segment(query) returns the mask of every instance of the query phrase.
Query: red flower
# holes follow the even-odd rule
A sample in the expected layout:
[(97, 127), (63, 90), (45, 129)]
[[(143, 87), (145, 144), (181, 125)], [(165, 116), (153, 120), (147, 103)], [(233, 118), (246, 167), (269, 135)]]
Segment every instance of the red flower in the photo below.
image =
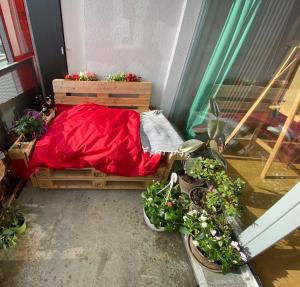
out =
[(173, 205), (174, 204), (170, 201), (169, 200), (166, 204), (170, 209)]
[(68, 73), (65, 77), (66, 80), (72, 80), (72, 76), (69, 74)]
[(77, 74), (73, 74), (72, 76), (72, 80), (76, 81), (79, 80), (79, 75)]
[(133, 82), (137, 81), (137, 76), (135, 74), (129, 73), (127, 74), (125, 74), (125, 80), (128, 82)]

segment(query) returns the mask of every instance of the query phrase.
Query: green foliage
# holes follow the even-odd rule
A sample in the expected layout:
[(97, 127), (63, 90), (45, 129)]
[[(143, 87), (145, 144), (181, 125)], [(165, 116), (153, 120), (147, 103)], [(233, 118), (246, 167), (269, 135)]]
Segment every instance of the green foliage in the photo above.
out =
[(220, 162), (221, 166), (222, 164), (225, 170), (227, 167), (226, 163), (224, 159), (221, 154), (223, 151), (225, 143), (225, 137), (224, 130), (225, 132), (226, 123), (225, 119), (220, 117), (220, 110), (216, 101), (211, 97), (209, 101), (210, 105), (210, 113), (211, 117), (208, 122), (207, 126), (199, 125), (194, 126), (193, 129), (199, 139), (192, 139), (184, 142), (178, 151), (191, 155), (192, 152), (205, 157), (208, 155), (213, 158)]
[(6, 251), (10, 248), (14, 247), (16, 245), (17, 237), (14, 231), (8, 228), (5, 228), (0, 226), (0, 249), (4, 249)]
[(21, 226), (24, 222), (24, 216), (20, 209), (16, 206), (12, 206), (10, 207), (2, 208), (0, 211), (0, 249), (8, 250), (8, 249), (13, 247), (15, 246), (17, 241), (17, 237), (16, 232), (12, 229)]
[(215, 172), (214, 177), (213, 184), (215, 188), (210, 192), (206, 195), (203, 203), (206, 209), (211, 212), (216, 212), (221, 210), (226, 216), (239, 216), (239, 197), (241, 189), (244, 187), (245, 183), (239, 178), (235, 180), (232, 179), (223, 171), (220, 172)]
[(5, 228), (18, 227), (22, 225), (24, 221), (24, 216), (21, 210), (18, 206), (14, 205), (0, 209), (0, 226)]
[(125, 77), (125, 73), (123, 72), (115, 74), (109, 74), (106, 78), (106, 80), (110, 81), (114, 81), (119, 82), (119, 81), (124, 82), (126, 81)]
[(201, 212), (194, 210), (192, 210), (183, 217), (184, 222), (180, 230), (183, 234), (193, 236), (193, 244), (200, 249), (203, 254), (211, 261), (220, 264), (224, 273), (228, 272), (232, 268), (242, 263), (247, 260), (246, 255), (241, 251), (241, 247), (238, 242), (233, 240), (233, 231), (231, 226), (227, 223), (220, 224), (218, 215), (207, 213), (205, 209)]
[(186, 162), (186, 174), (196, 179), (198, 179), (206, 181), (211, 181), (214, 177), (215, 173), (222, 168), (221, 164), (216, 160), (215, 159), (205, 158), (205, 159), (201, 157), (197, 158), (189, 158)]
[(153, 182), (142, 195), (144, 208), (147, 215), (150, 221), (156, 228), (165, 227), (166, 231), (170, 231), (169, 232), (178, 230), (182, 222), (183, 215), (188, 211), (190, 201), (187, 194), (181, 194), (180, 190), (177, 185), (171, 189), (167, 188), (165, 183), (159, 182)]
[(18, 135), (24, 135), (26, 139), (31, 139), (40, 137), (46, 130), (46, 126), (41, 115), (36, 111), (32, 110), (27, 110), (24, 116), (17, 120), (13, 129), (11, 130), (13, 131)]

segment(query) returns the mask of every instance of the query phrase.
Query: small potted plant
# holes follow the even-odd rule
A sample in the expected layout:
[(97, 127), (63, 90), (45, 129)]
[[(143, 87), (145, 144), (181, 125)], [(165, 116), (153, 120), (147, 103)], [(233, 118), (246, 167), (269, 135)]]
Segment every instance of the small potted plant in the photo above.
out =
[(26, 228), (26, 224), (24, 216), (20, 209), (16, 206), (12, 206), (10, 207), (5, 207), (0, 210), (0, 249), (8, 250), (8, 249), (13, 247), (16, 245), (17, 239), (17, 235), (22, 233), (25, 232)]
[[(202, 193), (207, 192), (211, 182), (215, 174), (219, 170), (223, 168), (218, 161), (214, 159), (206, 158), (198, 157), (200, 158), (192, 158), (188, 159), (185, 166), (186, 174), (180, 177), (179, 180), (180, 187), (183, 192), (190, 194), (193, 189), (193, 193)], [(199, 194), (198, 198), (201, 195)]]
[(247, 260), (246, 254), (242, 250), (242, 248), (239, 243), (235, 240), (233, 231), (230, 225), (226, 223), (226, 219), (216, 215), (210, 214), (204, 210), (200, 212), (196, 210), (192, 210), (184, 216), (184, 222), (180, 230), (183, 234), (187, 235), (188, 246), (191, 253), (198, 262), (212, 271), (225, 273), (234, 268), (246, 262)]
[(245, 184), (246, 183), (239, 178), (238, 177), (235, 181), (224, 172), (226, 171), (216, 172), (213, 181), (213, 188), (209, 191), (203, 199), (203, 204), (206, 210), (213, 213), (218, 212), (216, 213), (224, 212), (228, 216), (238, 216), (239, 212), (238, 207), (239, 209), (239, 196), (241, 191)]
[(34, 110), (25, 110), (25, 115), (18, 120), (16, 122), (13, 128), (12, 127), (12, 131), (18, 135), (23, 135), (24, 137), (24, 141), (31, 141), (32, 139), (41, 137), (46, 131), (46, 125), (40, 113)]
[(182, 223), (183, 215), (188, 211), (190, 202), (188, 196), (185, 194), (181, 194), (180, 189), (176, 186), (171, 186), (167, 184), (160, 182), (153, 182), (147, 189), (146, 191), (142, 193), (143, 203), (144, 218), (147, 225), (152, 229), (156, 231), (169, 231), (169, 232), (178, 230)]
[(6, 207), (2, 208), (0, 212), (0, 226), (5, 228), (9, 228), (17, 234), (19, 234), (24, 233), (26, 229), (26, 225), (25, 218), (21, 210), (17, 205), (12, 205), (14, 206)]

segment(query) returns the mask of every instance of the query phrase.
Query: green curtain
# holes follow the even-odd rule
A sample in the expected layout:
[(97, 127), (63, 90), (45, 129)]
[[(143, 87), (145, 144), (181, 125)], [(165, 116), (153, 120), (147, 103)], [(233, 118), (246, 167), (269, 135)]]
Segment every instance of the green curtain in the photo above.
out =
[(194, 126), (203, 123), (208, 109), (209, 98), (217, 95), (218, 89), (214, 88), (216, 84), (222, 84), (226, 77), (247, 37), (249, 31), (257, 13), (262, 0), (234, 0), (215, 48), (198, 89), (197, 93), (190, 109), (186, 129), (189, 137), (194, 137), (195, 135), (192, 129)]

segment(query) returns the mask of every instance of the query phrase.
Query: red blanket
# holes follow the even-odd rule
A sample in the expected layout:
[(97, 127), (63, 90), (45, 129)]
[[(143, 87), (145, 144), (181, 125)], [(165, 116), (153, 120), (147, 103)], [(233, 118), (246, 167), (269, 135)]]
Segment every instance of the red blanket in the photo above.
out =
[(84, 104), (71, 107), (64, 107), (58, 115), (53, 121), (45, 135), (37, 141), (36, 145), (29, 163), (29, 172), (32, 173), (40, 166), (44, 166), (54, 169), (77, 168), (93, 167), (105, 173), (127, 176), (140, 176), (149, 175), (155, 173), (158, 167), (161, 156), (143, 152), (140, 139), (140, 115), (134, 111), (122, 109), (113, 109), (93, 104)]

